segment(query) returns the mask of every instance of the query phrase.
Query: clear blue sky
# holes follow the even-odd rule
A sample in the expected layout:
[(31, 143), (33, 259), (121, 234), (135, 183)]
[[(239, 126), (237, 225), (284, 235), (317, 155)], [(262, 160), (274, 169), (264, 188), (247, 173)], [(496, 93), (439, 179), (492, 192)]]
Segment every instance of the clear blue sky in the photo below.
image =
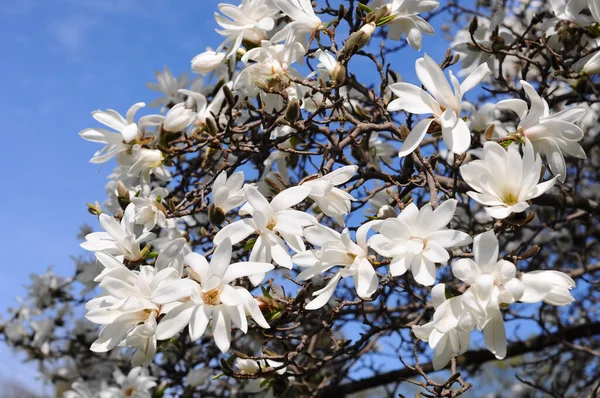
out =
[[(3, 165), (5, 184), (0, 197), (0, 211), (4, 225), (0, 233), (3, 257), (3, 276), (0, 280), (1, 313), (15, 304), (14, 297), (24, 294), (30, 273), (43, 273), (50, 264), (58, 274), (69, 276), (74, 272), (70, 255), (82, 253), (75, 235), (83, 222), (95, 225), (95, 219), (87, 213), (85, 202), (103, 201), (105, 179), (112, 167), (100, 168), (87, 162), (98, 146), (80, 139), (77, 133), (84, 128), (99, 125), (89, 116), (92, 110), (111, 108), (124, 114), (130, 105), (138, 101), (151, 102), (157, 95), (145, 88), (145, 82), (154, 81), (154, 71), (168, 65), (176, 75), (189, 69), (189, 61), (208, 46), (216, 47), (223, 39), (215, 33), (213, 14), (217, 9), (218, 0), (21, 0), (0, 2), (0, 54), (0, 107), (3, 124)], [(32, 367), (22, 367), (6, 347), (0, 347), (0, 378), (17, 376), (31, 385)], [(424, 53), (407, 48), (395, 59), (388, 59), (406, 80), (415, 83), (414, 61)], [(442, 57), (447, 47), (437, 22), (435, 24), (437, 37), (424, 37), (424, 49), (437, 58)]]

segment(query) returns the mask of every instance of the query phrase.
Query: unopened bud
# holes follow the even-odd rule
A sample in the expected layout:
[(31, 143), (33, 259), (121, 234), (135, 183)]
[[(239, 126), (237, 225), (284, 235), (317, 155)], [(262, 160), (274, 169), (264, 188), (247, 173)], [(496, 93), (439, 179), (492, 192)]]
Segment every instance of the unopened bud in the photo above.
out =
[(346, 14), (346, 9), (343, 4), (340, 4), (340, 6), (338, 10), (338, 19), (340, 19), (340, 20), (344, 18)]
[(121, 208), (124, 209), (130, 204), (131, 200), (129, 191), (121, 181), (118, 181), (117, 186), (117, 200)]
[(215, 206), (214, 203), (211, 203), (208, 209), (208, 214), (209, 220), (212, 224), (216, 226), (220, 226), (225, 220), (226, 219), (226, 215), (224, 211), (220, 208)]
[(338, 62), (337, 62), (332, 72), (332, 78), (335, 85), (335, 87), (339, 87), (343, 85), (345, 81), (346, 77), (346, 70), (345, 66)]
[(191, 62), (191, 66), (194, 72), (200, 74), (206, 74), (214, 70), (218, 67), (224, 62), (226, 54), (223, 52), (217, 53), (213, 51), (207, 51), (194, 57)]
[(376, 28), (376, 24), (374, 22), (370, 22), (370, 23), (363, 25), (360, 30), (354, 32), (350, 35), (343, 48), (340, 57), (340, 61), (346, 62), (353, 55), (368, 43), (374, 32)]
[(377, 214), (377, 218), (380, 219), (395, 218), (399, 215), (398, 214), (394, 208), (392, 206), (388, 205), (383, 205), (379, 210)]
[(411, 131), (410, 131), (406, 125), (401, 125), (400, 130), (402, 131), (400, 132), (402, 140), (405, 141), (406, 139), (409, 135)]
[(179, 103), (172, 107), (167, 114), (163, 122), (163, 128), (165, 131), (174, 133), (176, 132), (180, 132), (186, 129), (189, 125), (195, 121), (197, 115), (192, 109), (186, 108), (184, 103)]
[(222, 88), (224, 95), (228, 104), (230, 108), (233, 108), (234, 107), (236, 102), (232, 91), (231, 90), (229, 86), (225, 85)]
[(535, 245), (530, 248), (521, 256), (520, 255), (520, 259), (524, 259), (522, 260), (528, 259), (532, 257), (540, 251), (540, 247), (537, 245)]
[(300, 115), (300, 102), (296, 99), (292, 99), (288, 104), (288, 105), (285, 112), (285, 119), (290, 122), (295, 122), (293, 121), (299, 120), (298, 119)]
[(219, 132), (218, 126), (212, 116), (208, 116), (205, 121), (206, 126), (208, 131), (212, 136), (216, 136)]
[(490, 124), (486, 129), (484, 134), (487, 141), (491, 141), (494, 133), (495, 131), (495, 126), (494, 124)]
[(474, 35), (478, 28), (478, 21), (477, 16), (473, 16), (469, 24), (468, 29), (469, 33), (472, 35)]
[(98, 202), (93, 203), (95, 204), (87, 203), (88, 209), (88, 211), (90, 214), (98, 216), (103, 213), (100, 206)]

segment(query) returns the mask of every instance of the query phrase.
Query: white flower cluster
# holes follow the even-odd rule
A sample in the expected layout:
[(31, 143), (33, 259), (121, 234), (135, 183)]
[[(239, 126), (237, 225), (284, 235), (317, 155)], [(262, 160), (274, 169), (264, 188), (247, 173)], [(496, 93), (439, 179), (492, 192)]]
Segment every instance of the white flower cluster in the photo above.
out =
[[(434, 285), (431, 296), (435, 311), (431, 322), (412, 328), (417, 337), (428, 342), (435, 353), (434, 366), (437, 370), (468, 348), (471, 330), (483, 330), (486, 347), (500, 359), (507, 354), (502, 310), (515, 302), (569, 305), (574, 281), (559, 271), (518, 272), (515, 264), (501, 258), (499, 244), (493, 229), (474, 237), (451, 227), (459, 201), (447, 198), (438, 207), (436, 198), (420, 208), (412, 203), (403, 206), (399, 214), (386, 202), (376, 208), (378, 216), (354, 229), (334, 230), (321, 222), (328, 217), (344, 228), (357, 194), (351, 183), (362, 177), (357, 166), (325, 167), (326, 173), (292, 184), (285, 170), (294, 129), (288, 125), (271, 132), (269, 139), (281, 141), (265, 163), (267, 178), (275, 175), (271, 167), (276, 163), (281, 181), (288, 184), (272, 196), (264, 184), (247, 182), (243, 170), (227, 175), (236, 159), (220, 152), (222, 168), (206, 181), (212, 192), (206, 216), (215, 229), (212, 250), (195, 254), (177, 226), (190, 219), (176, 218), (169, 185), (172, 178), (168, 146), (185, 145), (177, 138), (205, 134), (213, 137), (228, 124), (221, 110), (244, 100), (260, 99), (264, 113), (286, 109), (286, 116), (329, 106), (302, 82), (330, 88), (343, 85), (349, 43), (363, 47), (379, 26), (367, 22), (335, 57), (324, 48), (309, 52), (314, 37), (327, 28), (308, 0), (243, 0), (240, 5), (221, 4), (215, 17), (225, 41), (214, 51), (202, 52), (191, 61), (194, 72), (215, 75), (225, 83), (218, 87), (185, 89), (191, 81), (161, 74), (154, 88), (165, 93), (166, 115), (134, 116), (144, 103), (133, 104), (124, 117), (112, 110), (92, 112), (94, 119), (114, 131), (101, 128), (84, 129), (81, 138), (105, 145), (90, 161), (103, 164), (114, 157), (118, 165), (109, 182), (111, 215), (93, 206), (103, 231), (88, 234), (82, 248), (93, 252), (101, 267), (93, 279), (103, 292), (86, 304), (87, 320), (103, 326), (91, 349), (99, 353), (126, 346), (135, 349), (134, 366), (151, 364), (161, 340), (168, 340), (187, 328), (191, 342), (210, 335), (221, 352), (230, 350), (233, 324), (243, 334), (252, 327), (271, 328), (251, 290), (280, 268), (302, 268), (295, 280), (320, 282), (322, 276), (330, 276), (304, 307), (314, 311), (330, 303), (342, 278), (352, 277), (358, 298), (375, 301), (382, 276), (398, 277), (410, 270), (415, 283), (433, 287), (440, 265), (451, 263), (452, 274), (460, 281), (461, 293), (454, 296), (444, 284)], [(582, 129), (575, 125), (586, 110), (575, 106), (552, 115), (546, 102), (526, 80), (520, 83), (529, 100), (507, 99), (471, 112), (471, 118), (462, 114), (468, 106), (463, 94), (476, 88), (495, 68), (489, 58), (471, 56), (464, 68), (473, 66), (462, 83), (450, 72), (448, 81), (442, 68), (427, 54), (416, 62), (416, 73), (423, 87), (401, 82), (388, 86), (396, 97), (387, 104), (387, 111), (426, 115), (407, 134), (399, 151), (400, 158), (413, 156), (428, 133), (440, 133), (447, 150), (459, 156), (471, 149), (472, 135), (497, 122), (499, 112), (510, 111), (518, 116), (517, 124), (504, 123), (503, 137), (485, 142), (478, 158), (460, 166), (460, 176), (471, 188), (467, 195), (482, 205), (489, 216), (500, 221), (529, 208), (530, 202), (567, 178), (566, 156), (585, 158)], [(434, 35), (433, 27), (417, 14), (434, 10), (440, 3), (432, 0), (377, 0), (364, 7), (384, 16), (389, 40), (406, 39), (412, 48), (421, 49), (423, 35)], [(368, 140), (377, 151), (369, 156), (391, 161), (390, 150), (375, 134)], [(313, 53), (320, 62), (315, 72), (306, 77), (300, 72), (302, 62)], [(498, 21), (492, 20), (474, 33), (485, 46)], [(118, 382), (143, 391), (155, 385), (151, 378)], [(338, 90), (349, 110), (357, 106), (359, 92)], [(451, 252), (473, 243), (473, 257), (452, 261)], [(249, 373), (257, 373), (257, 362), (239, 360), (237, 367)], [(87, 397), (85, 384), (76, 383), (70, 397)], [(541, 183), (544, 157), (553, 176)], [(595, 55), (582, 70), (589, 75), (594, 70)], [(573, 22), (588, 23), (588, 14), (577, 14)], [(468, 52), (471, 46), (461, 45), (458, 49)], [(273, 361), (260, 367), (282, 365)], [(240, 118), (250, 117), (242, 109)], [(247, 256), (247, 261), (231, 260)], [(595, 17), (599, 10), (590, 7)]]

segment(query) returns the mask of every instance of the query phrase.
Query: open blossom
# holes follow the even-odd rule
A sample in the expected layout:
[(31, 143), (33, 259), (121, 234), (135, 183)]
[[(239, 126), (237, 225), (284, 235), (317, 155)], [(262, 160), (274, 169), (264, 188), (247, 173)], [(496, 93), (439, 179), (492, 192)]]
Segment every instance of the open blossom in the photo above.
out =
[(256, 300), (247, 289), (240, 286), (231, 286), (230, 283), (236, 279), (257, 274), (263, 274), (273, 269), (273, 264), (261, 262), (240, 262), (231, 264), (232, 246), (230, 239), (226, 238), (216, 248), (212, 256), (210, 265), (204, 256), (193, 252), (187, 255), (185, 261), (188, 266), (188, 278), (166, 281), (153, 292), (152, 301), (157, 304), (169, 305), (169, 310), (158, 326), (156, 333), (157, 339), (162, 340), (172, 337), (188, 326), (190, 337), (194, 342), (203, 335), (208, 327), (212, 328), (215, 343), (222, 352), (228, 351), (231, 343), (231, 322), (235, 323), (244, 334), (248, 331), (246, 312), (263, 328), (269, 328)]
[(170, 181), (172, 177), (168, 169), (164, 164), (165, 158), (161, 150), (155, 149), (144, 148), (138, 145), (134, 145), (131, 149), (130, 154), (127, 154), (126, 158), (121, 158), (117, 157), (117, 159), (125, 171), (125, 174), (130, 178), (139, 177), (147, 187), (150, 185), (150, 175), (152, 174), (159, 179), (163, 181)]
[(395, 218), (386, 218), (378, 227), (380, 233), (371, 237), (369, 241), (369, 246), (382, 256), (391, 258), (390, 271), (391, 276), (401, 276), (410, 268), (415, 281), (424, 285), (432, 285), (436, 278), (436, 263), (445, 264), (451, 258), (446, 249), (464, 246), (472, 242), (468, 234), (447, 228), (454, 215), (457, 204), (457, 200), (451, 199), (443, 202), (435, 211), (429, 202), (419, 210), (415, 204), (411, 203)]
[(136, 230), (135, 215), (135, 204), (129, 204), (125, 210), (124, 215), (119, 223), (114, 217), (104, 214), (100, 214), (99, 219), (100, 226), (104, 229), (104, 232), (93, 232), (85, 236), (86, 242), (81, 243), (80, 247), (90, 251), (100, 251), (116, 256), (120, 256), (129, 261), (137, 261), (142, 259), (145, 253), (142, 251), (141, 244), (150, 240), (154, 239), (155, 235), (150, 232), (142, 232), (140, 228)]
[[(291, 208), (305, 199), (310, 192), (309, 188), (301, 186), (289, 188), (279, 193), (269, 202), (254, 186), (246, 185), (244, 189), (248, 203), (239, 211), (241, 215), (248, 214), (252, 217), (242, 219), (226, 226), (218, 232), (214, 239), (214, 244), (219, 245), (227, 239), (231, 239), (233, 244), (239, 243), (251, 235), (258, 234), (250, 255), (250, 261), (269, 263), (273, 261), (280, 266), (291, 269), (293, 265), (291, 256), (288, 252), (288, 245), (294, 252), (301, 252), (305, 250), (305, 245), (302, 239), (303, 233), (303, 228), (314, 224), (317, 220), (311, 215)], [(264, 279), (264, 274), (257, 274), (250, 280), (256, 284)]]
[(223, 48), (227, 48), (226, 54), (234, 60), (237, 52), (243, 41), (247, 41), (256, 44), (268, 39), (267, 32), (271, 31), (275, 25), (275, 21), (280, 17), (280, 11), (272, 6), (272, 0), (242, 0), (242, 3), (238, 6), (223, 3), (218, 5), (219, 11), (225, 16), (215, 13), (215, 20), (222, 28), (215, 31), (226, 38), (224, 42), (216, 51), (218, 54)]
[(314, 52), (314, 57), (318, 59), (317, 69), (306, 77), (309, 78), (315, 75), (319, 75), (322, 80), (326, 80), (329, 78), (333, 78), (334, 71), (338, 65), (336, 58), (332, 54), (327, 51), (323, 51), (321, 48)]
[(292, 19), (291, 23), (286, 24), (284, 28), (273, 36), (272, 41), (279, 42), (284, 40), (288, 43), (299, 42), (305, 46), (307, 44), (306, 40), (306, 36), (324, 28), (325, 25), (318, 16), (316, 16), (310, 0), (273, 0), (274, 3), (284, 14)]
[(275, 45), (268, 41), (263, 41), (260, 47), (249, 50), (242, 58), (242, 62), (247, 63), (250, 59), (257, 62), (244, 68), (234, 83), (234, 88), (244, 90), (247, 96), (251, 98), (259, 94), (265, 103), (265, 106), (268, 110), (279, 109), (283, 106), (283, 101), (280, 95), (270, 93), (270, 91), (280, 92), (278, 91), (289, 89), (292, 84), (291, 77), (302, 80), (303, 76), (290, 65), (302, 60), (306, 52), (301, 43), (295, 43), (287, 45), (279, 44)]
[(473, 247), (474, 258), (461, 258), (452, 265), (452, 271), (455, 277), (470, 285), (470, 289), (485, 311), (485, 317), (478, 319), (478, 329), (483, 329), (485, 346), (499, 359), (503, 359), (506, 355), (506, 333), (501, 309), (519, 300), (524, 292), (524, 285), (517, 277), (515, 264), (499, 258), (499, 244), (494, 232), (490, 230), (475, 237)]
[(151, 231), (157, 225), (163, 228), (173, 228), (175, 225), (175, 220), (166, 218), (166, 210), (163, 204), (163, 199), (170, 194), (166, 188), (159, 187), (152, 190), (147, 197), (133, 197), (131, 200), (135, 207), (135, 214), (134, 219), (135, 223), (144, 226), (144, 231)]
[(179, 103), (183, 101), (183, 95), (177, 91), (186, 87), (195, 82), (195, 79), (188, 79), (188, 72), (183, 73), (176, 78), (168, 67), (165, 66), (162, 72), (156, 70), (155, 74), (157, 82), (146, 83), (146, 87), (150, 89), (164, 94), (164, 96), (158, 98), (148, 105), (150, 107), (155, 107), (162, 106), (163, 108), (170, 105)]
[(336, 186), (346, 183), (353, 177), (358, 169), (358, 166), (344, 166), (321, 177), (303, 182), (301, 186), (310, 188), (311, 190), (308, 197), (314, 200), (323, 213), (334, 218), (338, 225), (345, 226), (344, 218), (351, 210), (351, 201), (357, 200), (350, 194)]
[(500, 101), (497, 105), (497, 109), (511, 111), (517, 114), (520, 120), (516, 132), (530, 141), (535, 151), (545, 156), (551, 171), (561, 182), (565, 181), (567, 173), (566, 164), (563, 153), (581, 159), (586, 159), (585, 150), (577, 143), (583, 139), (584, 132), (574, 123), (582, 117), (587, 110), (583, 107), (570, 107), (550, 116), (548, 104), (528, 82), (521, 81), (522, 86), (530, 100), (531, 104), (529, 108), (526, 101), (519, 99), (511, 99)]
[(453, 358), (466, 352), (469, 348), (471, 331), (475, 328), (478, 317), (484, 313), (483, 309), (474, 297), (472, 292), (468, 290), (461, 296), (446, 298), (446, 287), (443, 283), (434, 286), (431, 293), (432, 301), (435, 311), (433, 318), (430, 322), (424, 325), (412, 325), (412, 330), (416, 337), (427, 342), (434, 351), (433, 366), (435, 370), (440, 370)]
[(128, 110), (125, 119), (116, 111), (110, 109), (105, 111), (100, 110), (92, 112), (94, 119), (118, 132), (118, 134), (105, 129), (97, 128), (90, 128), (82, 130), (79, 134), (82, 138), (88, 141), (107, 144), (102, 149), (96, 152), (90, 162), (93, 163), (104, 163), (119, 153), (129, 150), (136, 141), (142, 137), (141, 129), (149, 119), (145, 117), (140, 118), (139, 123), (134, 122), (135, 113), (145, 105), (142, 101), (133, 105)]
[(461, 154), (468, 150), (471, 140), (469, 128), (460, 115), (462, 107), (462, 98), (465, 93), (475, 87), (490, 73), (487, 64), (482, 64), (460, 84), (450, 70), (450, 80), (454, 88), (454, 93), (444, 75), (443, 71), (433, 59), (427, 55), (416, 61), (416, 71), (419, 79), (428, 92), (414, 85), (402, 82), (393, 84), (389, 87), (398, 97), (389, 104), (387, 109), (391, 112), (403, 110), (410, 113), (419, 114), (432, 114), (433, 118), (426, 118), (417, 123), (405, 140), (399, 154), (401, 158), (414, 151), (419, 145), (433, 122), (437, 123), (441, 128), (443, 140), (449, 150), (457, 154)]
[(484, 143), (483, 159), (471, 161), (460, 168), (461, 176), (474, 191), (466, 192), (470, 197), (485, 206), (485, 211), (492, 217), (499, 219), (507, 218), (511, 213), (520, 213), (529, 207), (528, 201), (541, 195), (554, 186), (557, 176), (540, 184), (539, 181), (542, 169), (542, 162), (540, 156), (535, 154), (531, 144), (524, 145), (522, 158), (517, 144), (511, 144), (506, 150), (498, 143), (491, 141)]
[(146, 364), (152, 361), (156, 353), (157, 343), (155, 335), (156, 321), (161, 312), (162, 308), (151, 301), (152, 293), (162, 281), (179, 277), (176, 269), (171, 267), (158, 271), (153, 266), (142, 266), (139, 271), (132, 271), (124, 267), (114, 269), (103, 278), (100, 287), (105, 293), (89, 301), (86, 305), (87, 312), (86, 317), (91, 322), (102, 325), (98, 338), (92, 345), (90, 349), (95, 352), (106, 352), (118, 346), (135, 347), (137, 351), (133, 358), (134, 365)]
[(323, 307), (332, 296), (340, 280), (345, 277), (353, 277), (357, 294), (360, 298), (369, 299), (376, 292), (379, 282), (376, 272), (368, 257), (367, 235), (370, 228), (380, 221), (371, 221), (360, 226), (356, 233), (356, 243), (352, 241), (347, 228), (341, 234), (330, 228), (318, 224), (305, 230), (305, 237), (308, 242), (320, 249), (301, 252), (294, 256), (293, 260), (299, 267), (309, 267), (298, 275), (298, 280), (307, 280), (323, 273), (336, 266), (343, 267), (332, 276), (325, 287), (313, 293), (314, 299), (306, 305), (306, 309), (313, 310)]
[(226, 214), (233, 209), (243, 204), (247, 200), (243, 189), (244, 179), (244, 175), (242, 171), (237, 172), (228, 177), (226, 171), (222, 171), (215, 180), (212, 187), (212, 202), (209, 208), (209, 217), (212, 224), (220, 225), (225, 219)]
[(389, 15), (396, 16), (388, 25), (388, 40), (401, 40), (406, 35), (407, 41), (412, 48), (420, 51), (422, 44), (422, 34), (434, 35), (434, 29), (427, 21), (417, 14), (433, 11), (440, 6), (438, 0), (374, 0), (367, 5), (373, 9), (383, 6), (388, 7)]

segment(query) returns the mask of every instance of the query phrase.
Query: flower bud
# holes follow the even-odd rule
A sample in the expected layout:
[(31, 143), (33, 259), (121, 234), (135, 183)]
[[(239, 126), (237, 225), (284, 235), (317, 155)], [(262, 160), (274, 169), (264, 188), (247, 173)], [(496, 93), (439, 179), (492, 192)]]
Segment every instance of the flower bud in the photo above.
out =
[(226, 216), (224, 212), (221, 208), (215, 206), (212, 202), (208, 209), (208, 214), (209, 220), (213, 225), (218, 226), (222, 224), (225, 220)]
[(342, 62), (346, 62), (354, 54), (367, 44), (372, 36), (376, 28), (376, 25), (373, 21), (369, 23), (364, 25), (357, 31), (351, 34), (347, 40), (341, 52), (339, 59)]
[(163, 129), (168, 132), (180, 132), (186, 129), (189, 125), (193, 123), (197, 116), (195, 112), (190, 109), (185, 107), (184, 103), (179, 103), (172, 107), (167, 114), (163, 122)]
[(583, 73), (589, 76), (590, 75), (599, 74), (600, 72), (600, 52), (596, 52), (585, 64), (583, 67)]
[(293, 121), (299, 120), (298, 119), (300, 115), (300, 102), (296, 99), (292, 99), (288, 104), (288, 105), (285, 112), (285, 119), (290, 122), (295, 122)]
[(476, 16), (473, 16), (468, 27), (468, 30), (471, 35), (474, 35), (478, 28), (478, 20)]
[(346, 77), (346, 69), (341, 63), (337, 62), (332, 72), (332, 78), (336, 87), (339, 87), (343, 85), (345, 81)]
[(214, 70), (222, 64), (225, 58), (225, 53), (223, 52), (217, 53), (213, 51), (206, 51), (206, 52), (199, 54), (192, 59), (191, 64), (192, 69), (195, 73), (200, 74), (206, 74)]

